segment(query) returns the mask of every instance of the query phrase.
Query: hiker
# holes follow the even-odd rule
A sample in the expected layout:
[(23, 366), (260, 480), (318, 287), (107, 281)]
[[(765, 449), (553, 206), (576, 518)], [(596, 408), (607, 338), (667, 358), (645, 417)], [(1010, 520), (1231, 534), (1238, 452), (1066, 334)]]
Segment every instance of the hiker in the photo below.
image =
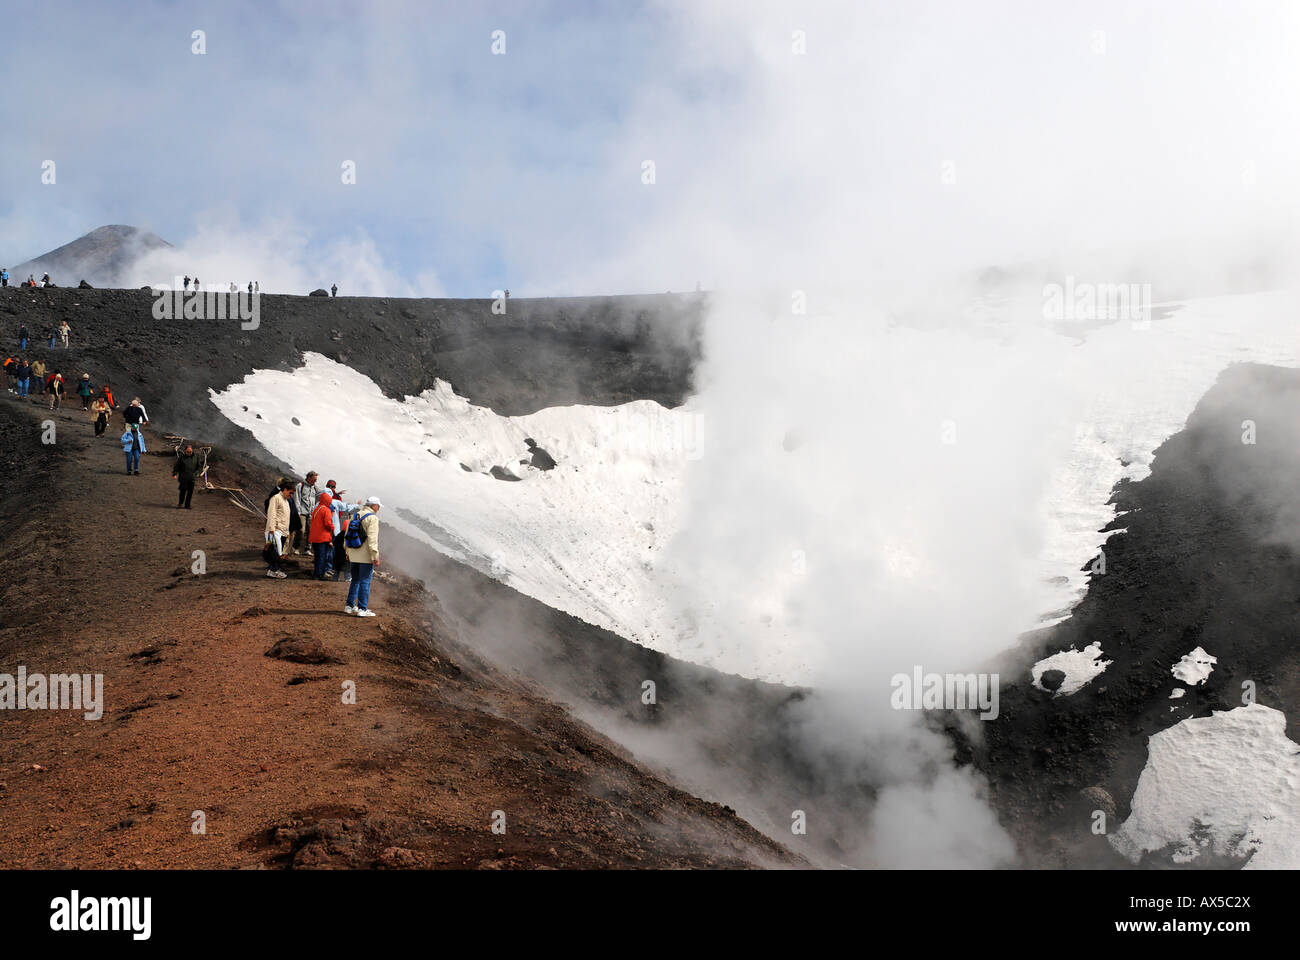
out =
[(30, 364), (25, 357), (20, 359), (17, 374), (17, 395), (20, 397), (26, 397), (29, 392), (32, 369)]
[(124, 411), (124, 421), (127, 425), (138, 427), (149, 422), (146, 411), (141, 402), (139, 397), (135, 397)]
[(250, 281), (247, 288), (250, 296), (254, 294), (254, 285), (252, 281)]
[(147, 451), (143, 434), (137, 425), (127, 425), (121, 439), (126, 459), (126, 471), (128, 475), (139, 475), (140, 456)]
[(18, 361), (16, 357), (9, 357), (4, 360), (2, 365), (6, 380), (6, 385), (9, 392), (15, 392), (16, 376)]
[(336, 283), (331, 286), (331, 296), (336, 298), (338, 288)]
[(58, 328), (59, 335), (62, 345), (66, 349), (69, 345), (69, 336), (71, 329), (65, 318)]
[(45, 386), (45, 391), (50, 394), (49, 409), (52, 411), (58, 408), (61, 402), (64, 392), (64, 381), (60, 371), (56, 371), (48, 377)]
[(0, 287), (4, 287), (7, 288), (9, 279), (9, 274), (6, 268), (0, 268)]
[(88, 373), (83, 373), (83, 376), (77, 385), (77, 394), (80, 396), (82, 404), (82, 410), (88, 410), (90, 405), (90, 400), (94, 393), (94, 389)]
[(42, 279), (41, 284), (43, 288), (47, 288), (54, 285), (50, 276), (48, 273), (44, 273)]
[(200, 282), (196, 275), (193, 281), (194, 289), (196, 293), (200, 292)]
[(35, 288), (37, 284), (33, 274), (29, 274), (26, 284), (30, 288)]
[(330, 558), (332, 554), (334, 514), (331, 505), (333, 499), (328, 491), (322, 491), (319, 496), (316, 507), (310, 517), (308, 525), (309, 540), (314, 558), (313, 578), (317, 580), (325, 580)]
[(101, 391), (103, 399), (106, 401), (110, 409), (115, 411), (117, 407), (111, 388), (106, 382), (102, 387)]
[[(326, 483), (327, 490), (331, 496), (331, 504), (333, 535), (332, 541), (333, 551), (327, 571), (327, 576), (332, 574), (332, 579), (338, 582), (341, 574), (347, 572), (348, 568), (344, 538), (347, 522), (346, 517), (357, 509), (357, 505), (347, 503), (341, 498), (344, 492), (336, 489), (336, 481), (331, 480)], [(350, 582), (350, 572), (346, 578)]]
[(91, 412), (94, 423), (94, 436), (97, 438), (105, 434), (112, 408), (102, 396), (95, 400), (91, 407)]
[(379, 523), (377, 514), (382, 505), (378, 497), (372, 496), (365, 501), (365, 506), (353, 518), (349, 524), (345, 540), (350, 567), (351, 583), (344, 612), (361, 617), (374, 617), (374, 613), (368, 609), (370, 589), (374, 569), (380, 562), (378, 541)]
[(302, 552), (309, 552), (309, 532), (307, 528), (316, 505), (319, 492), (315, 485), (318, 475), (315, 471), (309, 471), (302, 482), (298, 483), (295, 489), (295, 504), (298, 521), (297, 527), (292, 527), (291, 545), (294, 555), (298, 555)]
[(29, 385), (29, 395), (33, 386), (38, 393), (43, 391), (46, 373), (46, 366), (43, 360), (39, 359), (31, 363), (31, 371)]
[(28, 340), (28, 330), (25, 323), (20, 323), (18, 334), (20, 352), (27, 350)]
[(290, 511), (290, 502), (293, 492), (293, 482), (283, 477), (279, 482), (277, 490), (268, 498), (267, 507), (265, 533), (266, 546), (264, 550), (264, 556), (268, 564), (267, 577), (283, 579), (287, 576), (280, 568), (280, 559), (285, 550), (289, 531)]
[(184, 292), (188, 292), (190, 287), (191, 279), (187, 274), (183, 279), (184, 285)]
[(172, 475), (178, 482), (178, 501), (177, 508), (190, 509), (196, 479), (202, 467), (201, 459), (199, 455), (195, 453), (191, 444), (186, 444), (184, 451), (178, 451)]

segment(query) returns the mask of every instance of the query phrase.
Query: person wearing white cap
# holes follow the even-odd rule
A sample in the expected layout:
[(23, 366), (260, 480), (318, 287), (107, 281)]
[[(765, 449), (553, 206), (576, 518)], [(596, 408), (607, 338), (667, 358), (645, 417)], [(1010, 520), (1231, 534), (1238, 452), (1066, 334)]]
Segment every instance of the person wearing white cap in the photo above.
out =
[(374, 613), (368, 609), (370, 588), (374, 567), (380, 563), (378, 541), (379, 523), (377, 514), (382, 505), (378, 497), (371, 496), (350, 522), (345, 537), (345, 541), (351, 574), (351, 583), (344, 612), (361, 617), (374, 617)]

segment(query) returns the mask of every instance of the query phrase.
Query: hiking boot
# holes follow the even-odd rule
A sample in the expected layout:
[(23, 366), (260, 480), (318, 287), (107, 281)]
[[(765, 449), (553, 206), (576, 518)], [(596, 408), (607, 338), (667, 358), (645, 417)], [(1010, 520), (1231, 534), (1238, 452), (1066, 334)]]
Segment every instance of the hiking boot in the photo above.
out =
[(356, 616), (361, 617), (374, 617), (377, 615), (375, 613), (367, 609), (363, 609), (356, 612)]

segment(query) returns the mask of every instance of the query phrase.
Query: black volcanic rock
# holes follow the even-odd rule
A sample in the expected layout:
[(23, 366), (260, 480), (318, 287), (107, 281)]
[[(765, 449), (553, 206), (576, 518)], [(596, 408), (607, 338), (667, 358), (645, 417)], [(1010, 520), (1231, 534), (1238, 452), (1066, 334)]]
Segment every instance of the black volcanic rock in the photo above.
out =
[(1065, 681), (1066, 675), (1063, 670), (1055, 669), (1048, 669), (1041, 674), (1040, 681), (1041, 686), (1046, 690), (1054, 692), (1060, 688)]
[(83, 279), (78, 284), (79, 289), (93, 289), (92, 285)]
[(250, 436), (217, 416), (207, 394), (241, 380), (257, 369), (293, 369), (312, 351), (349, 366), (373, 380), (388, 397), (416, 395), (444, 379), (459, 394), (504, 416), (522, 416), (548, 406), (579, 404), (613, 405), (646, 398), (672, 408), (684, 402), (691, 388), (706, 300), (702, 298), (660, 295), (511, 300), (507, 315), (492, 314), (492, 300), (337, 298), (261, 294), (259, 327), (244, 331), (238, 321), (204, 320), (183, 323), (154, 317), (151, 288), (132, 289), (37, 289), (4, 300), (14, 322), (26, 322), (32, 331), (52, 329), (67, 317), (93, 379), (116, 385), (149, 380), (148, 392), (166, 404), (149, 410), (160, 426), (189, 435), (201, 433), (219, 443), (235, 441), (256, 454)]
[[(1105, 784), (1122, 819), (1147, 761), (1149, 737), (1185, 720), (1239, 707), (1248, 682), (1258, 702), (1285, 714), (1288, 738), (1300, 740), (1300, 685), (1296, 681), (1296, 637), (1300, 627), (1300, 487), (1293, 480), (1300, 470), (1300, 371), (1242, 362), (1227, 367), (1188, 418), (1185, 427), (1158, 447), (1147, 478), (1117, 483), (1112, 496), (1123, 525), (1105, 541), (1106, 573), (1091, 576), (1086, 594), (1066, 620), (1036, 635), (1025, 659), (1100, 643), (1106, 671), (1069, 696), (1044, 697), (1024, 683), (1002, 681), (997, 721), (982, 725), (986, 745), (976, 749), (975, 763), (987, 776), (995, 806), (1007, 813), (1062, 811), (1061, 819), (1036, 837), (1022, 838), (1022, 853), (1050, 858), (1040, 865), (1075, 865), (1106, 854), (1084, 818), (1069, 815), (1081, 784)], [(1198, 644), (1218, 658), (1214, 671), (1192, 696), (1171, 702), (1171, 666)], [(1242, 443), (1242, 423), (1256, 423), (1256, 443)], [(1054, 748), (1049, 763), (1036, 751), (1045, 744)]]
[(329, 297), (329, 292), (323, 289), (318, 288), (310, 292), (309, 296), (316, 297)]
[(556, 465), (556, 462), (546, 450), (538, 446), (533, 438), (526, 438), (525, 442), (531, 454), (531, 464), (534, 468), (545, 471), (553, 469)]

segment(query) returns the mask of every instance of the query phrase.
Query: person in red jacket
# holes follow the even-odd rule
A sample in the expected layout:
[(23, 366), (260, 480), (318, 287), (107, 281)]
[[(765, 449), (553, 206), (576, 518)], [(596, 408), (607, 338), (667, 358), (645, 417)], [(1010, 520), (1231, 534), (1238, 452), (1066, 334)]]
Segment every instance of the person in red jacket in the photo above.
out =
[(332, 496), (327, 492), (322, 492), (319, 496), (317, 504), (311, 515), (308, 530), (308, 537), (314, 557), (314, 580), (324, 580), (333, 546), (333, 512), (331, 508)]

